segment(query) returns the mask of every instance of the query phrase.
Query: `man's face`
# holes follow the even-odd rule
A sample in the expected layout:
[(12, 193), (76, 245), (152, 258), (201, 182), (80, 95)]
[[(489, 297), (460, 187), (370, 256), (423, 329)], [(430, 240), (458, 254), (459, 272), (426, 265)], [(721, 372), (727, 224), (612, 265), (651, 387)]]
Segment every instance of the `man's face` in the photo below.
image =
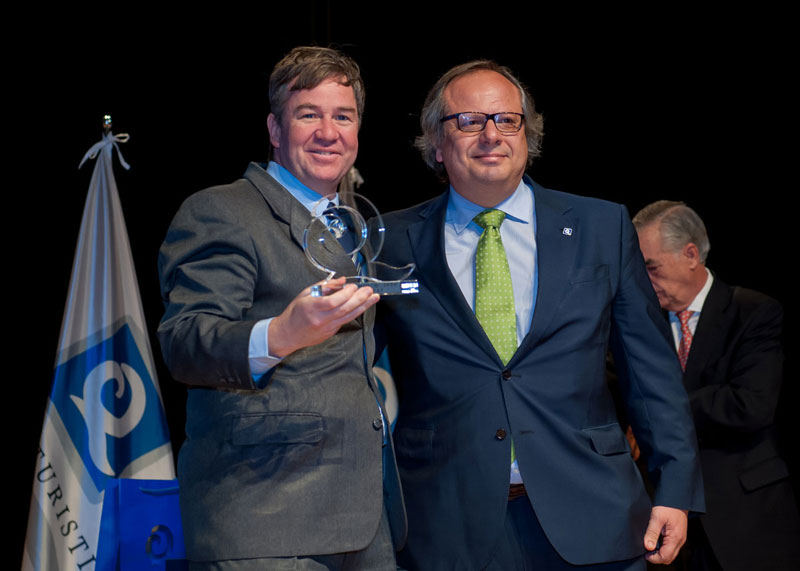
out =
[[(678, 252), (664, 251), (657, 222), (638, 230), (639, 244), (644, 257), (648, 274), (661, 306), (664, 310), (677, 311), (682, 311), (692, 302), (702, 286), (697, 287), (696, 271), (705, 267), (699, 266), (691, 249), (696, 247), (690, 243)], [(705, 280), (705, 271), (702, 278)]]
[(274, 160), (289, 171), (306, 186), (324, 196), (335, 193), (339, 182), (354, 163), (358, 149), (358, 120), (357, 105), (352, 87), (339, 84), (340, 78), (331, 78), (310, 89), (292, 91), (280, 120), (272, 114), (267, 117), (271, 143), (274, 149)]
[[(444, 164), (451, 184), (457, 191), (471, 201), (483, 206), (494, 206), (513, 192), (524, 174), (528, 156), (527, 142), (524, 127), (516, 133), (504, 134), (498, 131), (493, 121), (488, 121), (483, 131), (477, 133), (463, 132), (458, 129), (456, 119), (444, 123), (444, 139), (440, 147), (436, 149), (436, 160)], [(444, 92), (447, 115), (469, 111), (486, 113), (511, 112), (522, 113), (521, 97), (518, 89), (500, 74), (487, 70), (479, 70), (456, 79), (449, 84)]]

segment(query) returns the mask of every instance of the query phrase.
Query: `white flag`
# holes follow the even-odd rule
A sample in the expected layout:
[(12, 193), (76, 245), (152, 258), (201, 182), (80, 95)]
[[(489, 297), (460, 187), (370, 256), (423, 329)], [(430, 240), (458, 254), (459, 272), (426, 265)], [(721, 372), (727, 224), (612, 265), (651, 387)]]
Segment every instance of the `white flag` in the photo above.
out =
[[(36, 466), (22, 569), (94, 571), (105, 485), (114, 478), (175, 479), (169, 436), (156, 376), (125, 225), (112, 168), (112, 154), (118, 142), (126, 142), (129, 136), (108, 133), (83, 158), (97, 158), (85, 205), (62, 325), (51, 392), (44, 420)], [(120, 154), (121, 163), (128, 168)]]

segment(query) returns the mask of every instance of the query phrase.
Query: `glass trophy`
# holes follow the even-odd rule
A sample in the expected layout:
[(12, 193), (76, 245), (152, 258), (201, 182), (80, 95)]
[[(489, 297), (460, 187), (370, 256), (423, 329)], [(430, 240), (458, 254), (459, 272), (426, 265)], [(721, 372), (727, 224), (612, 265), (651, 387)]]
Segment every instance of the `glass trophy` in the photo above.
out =
[[(376, 261), (383, 245), (385, 229), (382, 218), (373, 204), (363, 196), (353, 193), (348, 196), (348, 205), (342, 204), (336, 205), (327, 198), (323, 198), (312, 207), (311, 218), (303, 234), (303, 246), (306, 256), (313, 265), (328, 273), (327, 279), (346, 275), (346, 283), (353, 283), (360, 287), (369, 286), (380, 295), (418, 294), (418, 280), (409, 278), (415, 268), (415, 264), (411, 263), (401, 267), (396, 267)], [(322, 295), (322, 286), (312, 286), (312, 295)]]

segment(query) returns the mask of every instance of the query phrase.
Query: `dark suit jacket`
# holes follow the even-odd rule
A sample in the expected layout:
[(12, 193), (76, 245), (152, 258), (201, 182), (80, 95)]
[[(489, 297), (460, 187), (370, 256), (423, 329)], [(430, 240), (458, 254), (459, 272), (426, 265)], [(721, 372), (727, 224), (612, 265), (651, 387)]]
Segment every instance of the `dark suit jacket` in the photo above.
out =
[(385, 217), (387, 232), (383, 259), (394, 265), (416, 261), (420, 295), (385, 298), (379, 305), (379, 321), (386, 331), (393, 374), (400, 393), (399, 417), (394, 435), (409, 519), (409, 538), (400, 560), (412, 569), (481, 569), (490, 561), (503, 529), (508, 494), (511, 437), (530, 501), (552, 546), (570, 563), (584, 564), (625, 559), (640, 555), (651, 506), (615, 412), (605, 381), (605, 355), (611, 339), (621, 374), (622, 391), (642, 448), (649, 454), (651, 471), (658, 480), (657, 504), (702, 511), (702, 487), (688, 403), (669, 335), (645, 270), (634, 231), (624, 206), (547, 190), (529, 180), (535, 191), (539, 287), (532, 327), (508, 365), (504, 367), (447, 268), (443, 232), (447, 193), (429, 202)]
[[(186, 440), (180, 452), (178, 469), (187, 553), (192, 561), (335, 553), (362, 549), (374, 538), (382, 512), (382, 431), (371, 369), (365, 368), (365, 354), (371, 360), (375, 348), (370, 334), (375, 315), (372, 309), (322, 344), (293, 352), (256, 385), (249, 371), (248, 352), (250, 331), (257, 320), (278, 315), (302, 289), (326, 276), (308, 262), (302, 250), (302, 236), (310, 218), (308, 211), (257, 164), (250, 164), (243, 178), (229, 185), (207, 189), (186, 199), (173, 221), (159, 255), (159, 268), (166, 311), (158, 332), (166, 362), (174, 378), (191, 386), (187, 404)], [(405, 523), (401, 500), (392, 529), (401, 542)], [(396, 470), (391, 450), (385, 462), (388, 482)], [(391, 489), (391, 500), (399, 499), (399, 486)], [(343, 267), (341, 273), (353, 272), (353, 267)]]
[(702, 524), (715, 555), (725, 570), (780, 569), (800, 569), (798, 553), (800, 525), (786, 465), (780, 454), (773, 422), (781, 386), (783, 357), (781, 345), (782, 310), (777, 301), (752, 290), (729, 286), (715, 278), (702, 309), (687, 362), (684, 381), (689, 396), (699, 441), (708, 512), (702, 518)]

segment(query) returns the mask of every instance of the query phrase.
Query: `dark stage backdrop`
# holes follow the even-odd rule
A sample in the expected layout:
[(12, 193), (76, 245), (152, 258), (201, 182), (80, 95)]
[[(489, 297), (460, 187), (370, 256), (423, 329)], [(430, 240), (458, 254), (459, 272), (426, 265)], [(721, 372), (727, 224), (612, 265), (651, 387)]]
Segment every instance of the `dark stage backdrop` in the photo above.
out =
[[(93, 164), (76, 169), (85, 151), (100, 138), (103, 113), (112, 113), (115, 133), (130, 133), (130, 142), (120, 147), (132, 170), (115, 169), (176, 456), (183, 437), (185, 388), (172, 380), (163, 365), (155, 333), (162, 311), (156, 267), (158, 249), (174, 212), (190, 193), (240, 177), (249, 162), (267, 160), (266, 89), (270, 69), (292, 46), (309, 43), (338, 46), (360, 62), (368, 93), (357, 165), (367, 183), (360, 189), (383, 211), (407, 207), (443, 191), (412, 147), (426, 90), (452, 65), (485, 56), (512, 68), (529, 87), (546, 122), (543, 153), (529, 173), (544, 186), (625, 203), (632, 214), (647, 203), (664, 198), (687, 201), (707, 222), (712, 244), (709, 265), (723, 280), (763, 291), (781, 300), (786, 308), (787, 381), (796, 378), (798, 309), (784, 252), (796, 243), (786, 163), (795, 158), (788, 145), (789, 61), (784, 14), (595, 11), (558, 18), (539, 8), (487, 7), (475, 13), (477, 24), (469, 25), (461, 4), (435, 10), (411, 3), (355, 5), (304, 0), (270, 14), (243, 14), (239, 19), (207, 17), (200, 28), (195, 14), (170, 20), (138, 14), (137, 25), (118, 17), (111, 26), (62, 27), (57, 17), (32, 24), (7, 77), (12, 99), (5, 109), (14, 147), (4, 167), (7, 235), (6, 305), (12, 307), (6, 329), (11, 333), (9, 425), (13, 448), (11, 513), (21, 549), (37, 447), (83, 205)], [(799, 389), (787, 382), (783, 407), (795, 409)]]

